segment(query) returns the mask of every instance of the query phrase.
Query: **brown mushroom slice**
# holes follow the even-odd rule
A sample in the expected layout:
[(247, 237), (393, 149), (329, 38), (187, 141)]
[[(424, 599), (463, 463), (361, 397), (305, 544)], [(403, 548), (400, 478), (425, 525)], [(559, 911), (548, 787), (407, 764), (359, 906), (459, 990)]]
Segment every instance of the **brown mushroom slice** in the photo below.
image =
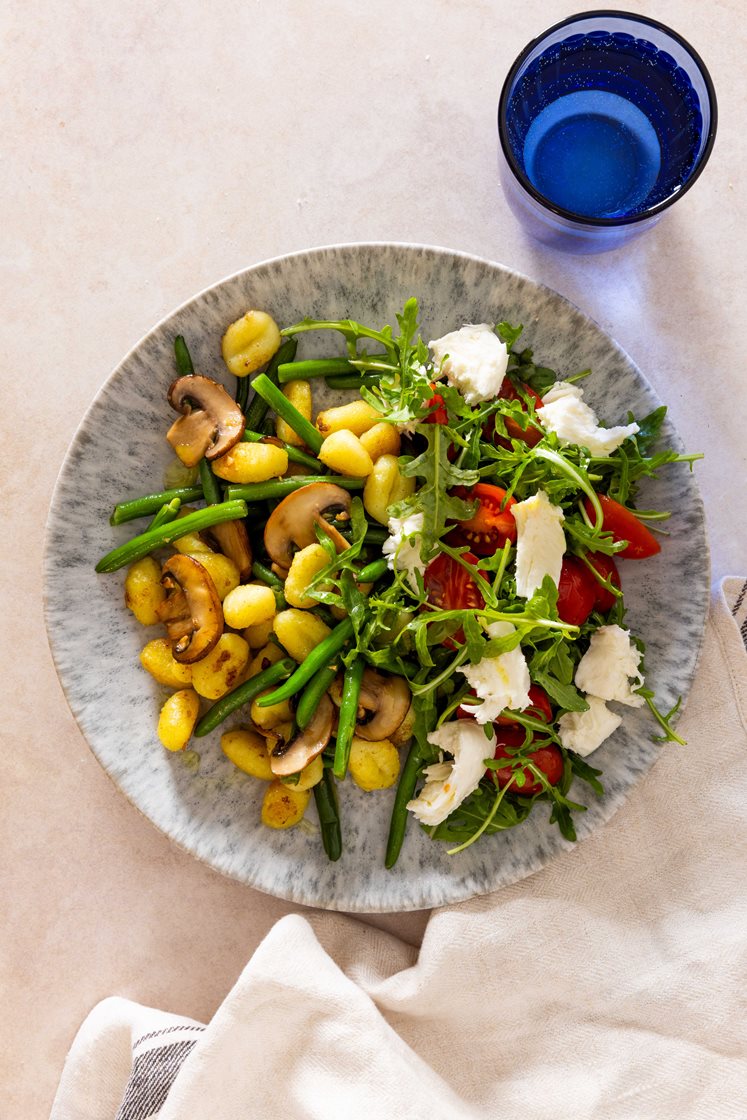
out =
[(190, 556), (180, 554), (170, 558), (164, 566), (161, 581), (167, 592), (167, 597), (157, 609), (158, 617), (166, 626), (168, 636), (172, 643), (172, 652), (175, 660), (184, 664), (192, 664), (204, 658), (214, 647), (223, 633), (223, 617), (221, 604), (212, 579), (206, 569)]
[(203, 457), (211, 460), (229, 451), (242, 437), (245, 426), (245, 419), (241, 409), (221, 385), (210, 378), (199, 375), (188, 375), (173, 381), (168, 392), (168, 401), (175, 410), (183, 414), (167, 432), (167, 439), (182, 462), (189, 467), (195, 467)]
[(287, 571), (290, 567), (294, 552), (317, 542), (316, 526), (320, 526), (333, 541), (339, 552), (349, 547), (349, 542), (325, 519), (325, 515), (334, 515), (348, 519), (350, 515), (351, 497), (349, 492), (334, 484), (321, 482), (307, 485), (289, 494), (275, 507), (265, 526), (264, 539), (265, 547), (274, 564), (280, 569)]
[[(383, 740), (394, 734), (406, 718), (411, 702), (411, 693), (406, 680), (399, 676), (386, 676), (367, 666), (363, 674), (359, 699), (359, 719), (356, 725), (356, 734), (362, 738), (371, 741)], [(361, 709), (365, 715), (360, 717)]]
[(244, 521), (236, 520), (213, 526), (210, 531), (217, 543), (220, 551), (235, 563), (240, 575), (241, 583), (246, 582), (250, 578), (253, 558), (251, 546)]
[(299, 772), (323, 751), (330, 739), (334, 724), (334, 709), (331, 699), (325, 694), (322, 698), (310, 723), (289, 744), (279, 742), (273, 749), (270, 755), (270, 763), (273, 774), (279, 777), (285, 777)]

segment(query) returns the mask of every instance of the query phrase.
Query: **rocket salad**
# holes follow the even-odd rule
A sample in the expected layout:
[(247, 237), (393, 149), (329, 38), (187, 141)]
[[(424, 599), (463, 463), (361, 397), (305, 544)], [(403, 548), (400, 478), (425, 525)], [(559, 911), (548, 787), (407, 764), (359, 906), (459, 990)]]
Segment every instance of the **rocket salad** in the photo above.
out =
[[(126, 602), (144, 625), (164, 624), (167, 636), (147, 643), (140, 660), (158, 682), (177, 690), (163, 704), (157, 731), (166, 749), (180, 750), (220, 726), (222, 749), (236, 766), (266, 783), (261, 820), (275, 829), (297, 825), (314, 797), (324, 847), (331, 860), (344, 854), (345, 778), (370, 791), (397, 786), (384, 862), (394, 867), (411, 819), (455, 855), (487, 835), (518, 825), (545, 806), (566, 839), (575, 840), (574, 816), (585, 808), (569, 795), (574, 777), (601, 796), (601, 772), (586, 760), (622, 722), (620, 707), (648, 705), (660, 740), (681, 742), (672, 725), (677, 709), (662, 713), (645, 681), (644, 645), (625, 628), (624, 563), (656, 557), (664, 511), (636, 509), (638, 484), (669, 464), (691, 464), (701, 456), (654, 450), (666, 409), (605, 428), (583, 398), (587, 370), (566, 376), (538, 364), (521, 342), (522, 328), (508, 323), (464, 325), (427, 344), (418, 336), (417, 302), (411, 298), (392, 328), (374, 329), (350, 320), (306, 320), (280, 330), (268, 314), (252, 311), (230, 325), (222, 341), (223, 358), (237, 378), (234, 398), (217, 382), (195, 373), (184, 339), (176, 339), (177, 373), (167, 398), (179, 416), (167, 436), (186, 472), (179, 485), (115, 507), (112, 524), (154, 514), (146, 531), (99, 561), (99, 572), (128, 566)], [(298, 343), (309, 330), (343, 337), (346, 353), (328, 359), (296, 360)], [(314, 415), (312, 385), (322, 376), (332, 388), (358, 390), (356, 398)], [(181, 505), (204, 499), (204, 510)]]

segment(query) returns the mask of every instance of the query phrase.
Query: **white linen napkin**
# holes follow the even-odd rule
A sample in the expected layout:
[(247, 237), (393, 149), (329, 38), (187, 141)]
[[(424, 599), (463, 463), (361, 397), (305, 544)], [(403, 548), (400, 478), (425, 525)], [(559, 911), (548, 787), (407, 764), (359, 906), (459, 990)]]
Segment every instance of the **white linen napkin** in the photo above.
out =
[(490, 895), (432, 913), (420, 953), (393, 937), (340, 914), (289, 915), (271, 929), (208, 1026), (112, 997), (97, 1006), (82, 1025), (67, 1059), (51, 1120), (241, 1120), (270, 1117), (339, 1120), (353, 1118), (572, 1120), (743, 1120), (747, 1115), (747, 977), (746, 836), (747, 659), (740, 635), (747, 641), (747, 580), (729, 578), (716, 590), (698, 673), (680, 728), (690, 746), (670, 746), (610, 824), (530, 878)]

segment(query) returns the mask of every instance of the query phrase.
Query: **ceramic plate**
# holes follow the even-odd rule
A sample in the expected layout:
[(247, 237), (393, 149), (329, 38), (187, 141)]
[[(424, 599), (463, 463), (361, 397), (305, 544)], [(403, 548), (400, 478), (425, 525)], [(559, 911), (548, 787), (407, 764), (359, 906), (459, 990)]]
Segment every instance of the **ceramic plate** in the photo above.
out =
[[(173, 418), (164, 396), (173, 376), (173, 337), (185, 334), (198, 370), (232, 386), (219, 354), (224, 327), (250, 307), (266, 309), (283, 325), (307, 316), (356, 319), (377, 326), (390, 323), (410, 295), (420, 300), (422, 334), (426, 341), (468, 322), (505, 320), (526, 325), (522, 343), (533, 347), (540, 362), (568, 375), (590, 366), (594, 374), (584, 383), (587, 400), (608, 423), (620, 423), (629, 408), (641, 416), (660, 403), (644, 377), (621, 348), (594, 322), (556, 293), (495, 263), (445, 250), (407, 245), (365, 244), (316, 249), (253, 266), (198, 295), (154, 328), (121, 363), (99, 392), (71, 444), (54, 493), (46, 540), (46, 622), (58, 674), (78, 724), (102, 766), (133, 804), (175, 842), (216, 869), (258, 889), (297, 903), (358, 912), (411, 910), (455, 902), (515, 881), (542, 867), (567, 845), (540, 806), (519, 829), (490, 837), (453, 858), (411, 823), (399, 863), (391, 873), (382, 866), (392, 793), (364, 794), (348, 780), (341, 791), (345, 851), (339, 863), (329, 864), (317, 835), (300, 829), (272, 832), (259, 824), (262, 785), (238, 771), (221, 754), (218, 732), (196, 743), (199, 756), (168, 753), (160, 747), (154, 730), (163, 693), (138, 664), (139, 650), (159, 629), (143, 630), (123, 605), (123, 572), (97, 577), (93, 567), (100, 556), (135, 533), (140, 522), (112, 529), (107, 519), (115, 502), (160, 488), (170, 451), (163, 435)], [(708, 556), (702, 507), (693, 477), (683, 465), (670, 466), (642, 493), (643, 505), (673, 510), (661, 556), (647, 562), (622, 565), (629, 625), (647, 644), (648, 680), (665, 710), (690, 688), (702, 636), (708, 593), (707, 560), (695, 568), (693, 558)], [(583, 795), (590, 809), (576, 818), (580, 839), (604, 825), (657, 758), (653, 723), (643, 710), (626, 709), (623, 724), (592, 758), (604, 770), (605, 798)], [(327, 355), (338, 336), (302, 335), (300, 351), (305, 357)], [(666, 423), (662, 443), (681, 448), (677, 433)]]

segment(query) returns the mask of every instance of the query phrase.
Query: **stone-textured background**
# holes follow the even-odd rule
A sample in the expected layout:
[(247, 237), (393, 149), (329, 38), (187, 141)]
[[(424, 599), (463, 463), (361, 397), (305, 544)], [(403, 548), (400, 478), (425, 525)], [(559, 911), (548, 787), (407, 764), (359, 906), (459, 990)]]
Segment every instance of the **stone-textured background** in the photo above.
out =
[[(710, 67), (721, 102), (716, 148), (704, 177), (653, 232), (623, 251), (597, 258), (560, 257), (525, 239), (503, 203), (496, 173), (495, 109), (503, 76), (524, 42), (574, 8), (557, 0), (527, 0), (519, 9), (503, 0), (377, 0), (365, 6), (351, 0), (133, 3), (39, 2), (32, 7), (10, 0), (0, 13), (4, 47), (0, 103), (2, 214), (0, 266), (2, 448), (4, 673), (2, 863), (3, 924), (0, 978), (7, 1032), (0, 1063), (4, 1118), (46, 1117), (67, 1046), (81, 1019), (95, 1001), (112, 992), (202, 1018), (209, 1016), (270, 924), (290, 907), (218, 876), (173, 847), (125, 801), (101, 771), (74, 724), (52, 668), (42, 621), (40, 561), (46, 511), (59, 464), (83, 411), (112, 367), (152, 324), (198, 289), (247, 264), (306, 246), (357, 240), (401, 240), (444, 245), (495, 258), (557, 289), (589, 313), (626, 348), (665, 400), (687, 446), (708, 453), (697, 471), (709, 519), (714, 577), (745, 568), (745, 466), (742, 430), (745, 335), (743, 135), (745, 38), (738, 0), (625, 3), (673, 26), (694, 44)], [(427, 916), (418, 914), (375, 921), (417, 943)], [(624, 827), (625, 808), (610, 827)]]

